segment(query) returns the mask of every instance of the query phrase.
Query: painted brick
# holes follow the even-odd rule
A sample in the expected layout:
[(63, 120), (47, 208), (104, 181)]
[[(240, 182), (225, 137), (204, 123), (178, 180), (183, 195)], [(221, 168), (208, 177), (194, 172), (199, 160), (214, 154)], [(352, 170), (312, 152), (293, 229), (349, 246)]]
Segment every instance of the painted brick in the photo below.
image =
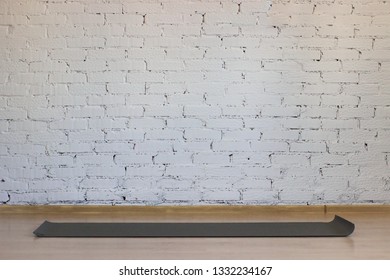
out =
[(45, 1), (26, 1), (0, 1), (0, 144), (0, 203), (23, 204), (269, 204), (367, 203), (388, 203), (386, 176), (389, 172), (389, 99), (389, 2), (344, 0), (332, 3), (303, 1), (185, 1), (111, 1)]

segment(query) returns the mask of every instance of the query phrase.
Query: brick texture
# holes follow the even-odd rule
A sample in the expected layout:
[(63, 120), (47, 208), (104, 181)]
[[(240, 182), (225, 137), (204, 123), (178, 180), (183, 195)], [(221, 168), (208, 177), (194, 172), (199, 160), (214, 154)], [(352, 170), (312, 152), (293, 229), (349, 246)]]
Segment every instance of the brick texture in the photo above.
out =
[(0, 0), (0, 204), (313, 204), (336, 203), (389, 203), (390, 171), (390, 2), (386, 0), (302, 0), (298, 1), (280, 0), (150, 0), (146, 1), (54, 0)]

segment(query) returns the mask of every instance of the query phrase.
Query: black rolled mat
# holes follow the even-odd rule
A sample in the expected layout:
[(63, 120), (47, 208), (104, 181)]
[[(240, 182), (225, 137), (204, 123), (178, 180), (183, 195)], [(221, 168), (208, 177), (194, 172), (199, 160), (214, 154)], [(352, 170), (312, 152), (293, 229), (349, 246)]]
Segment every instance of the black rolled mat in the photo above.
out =
[(350, 235), (354, 230), (354, 224), (336, 215), (332, 222), (285, 222), (243, 223), (239, 222), (235, 223), (54, 223), (46, 221), (33, 232), (38, 237), (344, 237)]

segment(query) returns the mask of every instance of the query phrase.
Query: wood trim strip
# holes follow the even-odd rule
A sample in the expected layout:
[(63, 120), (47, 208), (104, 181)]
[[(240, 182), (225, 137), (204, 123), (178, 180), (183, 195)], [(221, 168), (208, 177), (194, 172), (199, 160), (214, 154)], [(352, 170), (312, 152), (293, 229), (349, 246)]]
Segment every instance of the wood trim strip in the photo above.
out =
[(196, 213), (200, 214), (205, 213), (221, 214), (226, 213), (237, 214), (267, 212), (277, 213), (298, 212), (330, 213), (351, 212), (365, 212), (369, 213), (378, 212), (390, 212), (390, 205), (364, 204), (356, 205), (271, 205), (207, 205), (185, 206), (175, 206), (171, 205), (155, 206), (144, 206), (122, 205), (110, 206), (112, 205), (0, 205), (0, 214), (26, 214), (49, 213), (73, 213), (77, 214), (82, 213), (127, 213), (125, 212), (152, 214), (185, 214)]

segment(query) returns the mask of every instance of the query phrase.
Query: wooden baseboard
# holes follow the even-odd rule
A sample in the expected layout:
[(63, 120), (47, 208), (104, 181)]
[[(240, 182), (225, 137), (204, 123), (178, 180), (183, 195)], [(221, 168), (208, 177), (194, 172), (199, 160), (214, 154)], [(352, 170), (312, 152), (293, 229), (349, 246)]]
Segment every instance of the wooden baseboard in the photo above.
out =
[(363, 204), (361, 205), (277, 205), (207, 205), (185, 206), (174, 206), (170, 205), (156, 206), (139, 206), (119, 205), (115, 206), (105, 205), (22, 205), (4, 205), (0, 206), (0, 214), (26, 214), (49, 213), (89, 213), (93, 214), (104, 213), (124, 213), (128, 212), (135, 213), (153, 214), (155, 213), (164, 214), (162, 213), (170, 214), (175, 213), (179, 214), (194, 213), (212, 213), (216, 214), (229, 213), (253, 213), (270, 212), (275, 213), (298, 212), (330, 213), (351, 212), (390, 212), (390, 205), (369, 205)]

